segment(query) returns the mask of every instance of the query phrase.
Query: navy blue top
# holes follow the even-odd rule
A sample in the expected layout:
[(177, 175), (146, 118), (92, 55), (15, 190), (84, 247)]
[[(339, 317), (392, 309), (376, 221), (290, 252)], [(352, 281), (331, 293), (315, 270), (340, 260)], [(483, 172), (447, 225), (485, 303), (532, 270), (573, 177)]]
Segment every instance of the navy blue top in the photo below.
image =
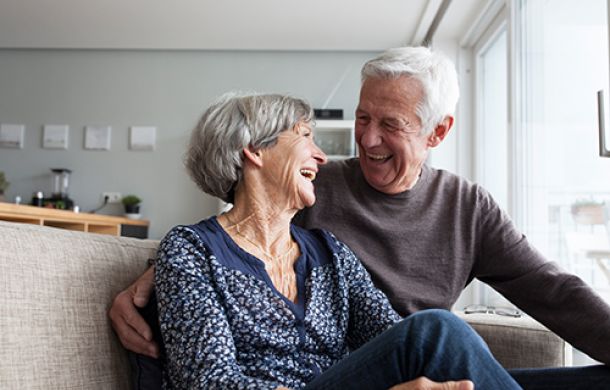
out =
[(301, 254), (295, 264), (297, 284), (297, 304), (290, 301), (274, 287), (262, 261), (239, 247), (213, 217), (191, 226), (178, 226), (171, 230), (161, 242), (155, 269), (155, 278), (162, 335), (167, 354), (165, 388), (188, 389), (274, 389), (280, 385), (296, 389), (300, 388), (339, 360), (395, 323), (399, 318), (384, 295), (374, 287), (367, 272), (349, 249), (331, 234), (321, 230), (307, 230), (291, 225), (291, 235), (299, 246)]
[(332, 253), (327, 246), (323, 245), (321, 240), (315, 238), (315, 232), (310, 232), (294, 225), (290, 228), (291, 235), (298, 245), (301, 253), (294, 266), (297, 285), (297, 298), (295, 303), (288, 299), (276, 289), (266, 271), (264, 262), (255, 256), (239, 247), (218, 222), (216, 216), (192, 226), (203, 241), (207, 243), (211, 252), (216, 254), (219, 263), (230, 269), (237, 270), (254, 277), (264, 282), (283, 299), (293, 312), (296, 317), (302, 320), (305, 314), (305, 278), (311, 272), (312, 268), (324, 265), (332, 261)]

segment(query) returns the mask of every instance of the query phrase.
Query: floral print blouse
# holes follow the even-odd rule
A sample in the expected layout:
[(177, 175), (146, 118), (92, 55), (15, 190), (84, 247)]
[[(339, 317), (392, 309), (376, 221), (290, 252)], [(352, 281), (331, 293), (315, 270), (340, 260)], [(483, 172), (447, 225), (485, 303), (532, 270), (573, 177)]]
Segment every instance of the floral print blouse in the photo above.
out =
[(281, 385), (298, 390), (348, 354), (390, 327), (400, 319), (383, 293), (374, 287), (369, 275), (350, 249), (329, 232), (318, 230), (307, 230), (291, 225), (291, 234), (299, 246), (301, 254), (295, 264), (298, 293), (296, 303), (287, 299), (276, 290), (265, 270), (263, 262), (240, 248), (213, 217), (195, 225), (174, 227), (162, 240), (156, 263), (155, 279), (162, 337), (167, 354), (164, 387), (172, 389), (274, 389)]

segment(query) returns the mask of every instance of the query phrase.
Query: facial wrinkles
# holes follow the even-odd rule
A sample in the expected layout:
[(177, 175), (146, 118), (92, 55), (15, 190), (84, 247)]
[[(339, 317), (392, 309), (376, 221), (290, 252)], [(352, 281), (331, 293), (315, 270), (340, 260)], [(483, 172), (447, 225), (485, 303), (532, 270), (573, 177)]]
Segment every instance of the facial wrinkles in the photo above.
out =
[(276, 156), (268, 161), (270, 175), (269, 180), (271, 184), (268, 189), (268, 199), (272, 200), (275, 207), (279, 208), (279, 212), (303, 207), (300, 201), (298, 184), (296, 181), (299, 168), (298, 153), (295, 153), (301, 145), (302, 141), (301, 137), (292, 131), (288, 130), (281, 133), (278, 142), (284, 143), (283, 153), (288, 154), (285, 156)]
[[(361, 124), (361, 137), (358, 141), (364, 154), (392, 155), (391, 159), (385, 167), (369, 164), (372, 162), (366, 160), (362, 162), (367, 169), (369, 177), (378, 189), (384, 189), (390, 193), (411, 188), (417, 178), (426, 156), (426, 149), (425, 137), (420, 136), (421, 122), (416, 113), (417, 102), (421, 100), (421, 87), (417, 82), (406, 77), (390, 80), (380, 79), (370, 79), (363, 85), (357, 115), (368, 119), (368, 124)], [(365, 133), (370, 131), (375, 132), (372, 136)]]
[[(412, 126), (413, 121), (403, 118), (374, 120), (378, 123), (371, 123), (364, 132), (376, 132), (372, 135), (366, 134), (362, 137), (375, 137), (368, 139), (364, 148), (364, 153), (383, 155), (393, 155), (392, 161), (393, 169), (386, 171), (383, 177), (383, 181), (387, 183), (385, 187), (392, 187), (407, 184), (412, 178), (416, 176), (420, 169), (424, 159), (418, 150), (418, 146), (421, 142), (419, 134), (421, 132), (417, 126)], [(392, 131), (384, 127), (384, 123), (395, 124)], [(370, 126), (374, 126), (377, 128), (371, 131)]]
[(295, 153), (301, 145), (301, 141), (300, 136), (293, 134), (289, 140), (288, 149), (289, 154), (286, 163), (283, 168), (284, 168), (281, 174), (283, 184), (290, 189), (289, 198), (285, 200), (288, 202), (287, 207), (291, 205), (301, 209), (303, 206), (300, 201), (299, 188), (297, 181), (297, 175), (300, 169), (300, 162), (297, 160), (299, 154)]
[[(367, 98), (362, 98), (357, 111), (357, 116), (363, 115), (368, 118), (369, 123), (365, 125), (366, 129), (362, 130), (367, 133), (373, 131), (377, 134), (374, 135), (379, 138), (376, 144), (388, 147), (391, 141), (416, 133), (419, 121), (417, 117), (413, 118), (409, 118), (405, 113), (407, 110), (406, 103), (399, 99), (394, 99), (383, 96), (377, 96), (376, 94)], [(386, 140), (390, 142), (380, 142)]]
[[(389, 182), (389, 187), (406, 185), (409, 180), (411, 164), (406, 162), (410, 153), (409, 152), (396, 155), (396, 152), (393, 152), (394, 156), (392, 162), (394, 166), (394, 170), (387, 170), (386, 178)], [(402, 130), (392, 134), (393, 141), (403, 143), (412, 152), (414, 148), (412, 146), (412, 133)]]
[(404, 171), (402, 174), (402, 184), (411, 188), (414, 185), (418, 178), (427, 153), (427, 149), (425, 149), (425, 145), (422, 145), (422, 141), (419, 129), (412, 133), (409, 138), (407, 147), (409, 151), (405, 157), (411, 161), (406, 161), (404, 165)]

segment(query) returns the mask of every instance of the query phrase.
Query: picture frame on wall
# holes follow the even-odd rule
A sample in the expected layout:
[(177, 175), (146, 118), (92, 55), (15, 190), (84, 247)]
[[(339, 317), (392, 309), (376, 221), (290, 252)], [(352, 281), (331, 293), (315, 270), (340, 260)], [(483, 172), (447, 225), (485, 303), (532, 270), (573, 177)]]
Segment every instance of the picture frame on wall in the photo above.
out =
[(0, 148), (19, 149), (23, 149), (24, 143), (24, 134), (25, 126), (20, 124), (0, 124)]

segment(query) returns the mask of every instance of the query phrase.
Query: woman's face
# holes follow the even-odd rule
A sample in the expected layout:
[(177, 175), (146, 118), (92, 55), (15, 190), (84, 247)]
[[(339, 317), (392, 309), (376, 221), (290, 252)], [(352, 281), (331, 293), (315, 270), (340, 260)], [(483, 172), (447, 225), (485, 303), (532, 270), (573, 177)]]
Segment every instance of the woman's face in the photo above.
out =
[(263, 169), (262, 173), (266, 183), (271, 186), (268, 192), (272, 201), (279, 205), (287, 203), (287, 207), (299, 209), (312, 206), (315, 202), (314, 186), (312, 182), (315, 178), (318, 171), (318, 165), (325, 164), (327, 160), (326, 156), (314, 142), (311, 124), (307, 123), (298, 123), (295, 128), (284, 131), (279, 135), (277, 144), (263, 151)]

